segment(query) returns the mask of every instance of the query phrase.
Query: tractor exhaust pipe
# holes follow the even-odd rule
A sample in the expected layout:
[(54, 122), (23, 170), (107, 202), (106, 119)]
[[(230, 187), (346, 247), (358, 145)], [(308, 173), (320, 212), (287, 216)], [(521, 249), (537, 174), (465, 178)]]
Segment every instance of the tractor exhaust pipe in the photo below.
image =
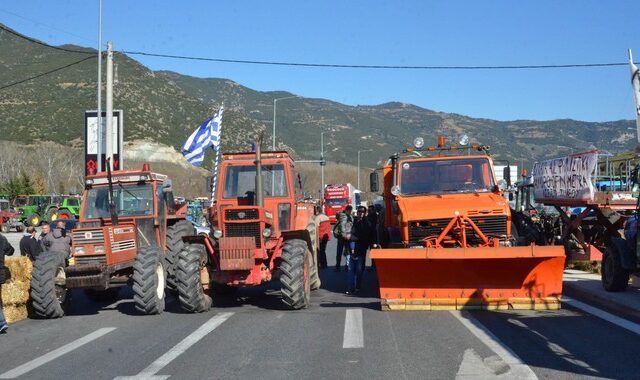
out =
[(256, 161), (255, 159), (256, 167), (256, 177), (255, 182), (256, 193), (255, 202), (258, 207), (264, 207), (263, 181), (261, 173), (262, 169), (261, 154), (261, 145), (263, 136), (261, 133), (257, 139), (255, 153), (256, 151)]

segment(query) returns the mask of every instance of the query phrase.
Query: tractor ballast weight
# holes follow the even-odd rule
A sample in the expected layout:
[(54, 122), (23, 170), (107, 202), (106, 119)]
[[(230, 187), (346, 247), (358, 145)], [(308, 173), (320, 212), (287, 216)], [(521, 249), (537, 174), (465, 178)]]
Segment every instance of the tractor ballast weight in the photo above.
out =
[[(445, 147), (441, 139), (437, 147), (405, 150), (406, 155), (394, 155), (384, 167), (383, 194), (385, 201), (385, 228), (390, 240), (386, 247), (371, 250), (378, 276), (382, 309), (386, 310), (525, 309), (560, 309), (565, 255), (562, 247), (524, 245), (514, 228), (508, 203), (502, 196), (493, 171), (493, 163), (484, 146)], [(378, 177), (376, 172), (371, 174), (372, 191), (377, 191)], [(458, 149), (469, 150), (469, 155), (455, 154)], [(471, 155), (471, 149), (481, 153)]]

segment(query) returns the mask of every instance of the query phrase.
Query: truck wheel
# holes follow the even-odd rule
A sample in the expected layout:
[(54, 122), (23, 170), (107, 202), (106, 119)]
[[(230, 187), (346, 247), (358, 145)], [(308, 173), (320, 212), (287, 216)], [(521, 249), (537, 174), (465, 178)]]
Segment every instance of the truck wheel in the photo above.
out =
[(84, 292), (87, 298), (93, 302), (98, 303), (115, 301), (118, 297), (120, 288), (116, 287), (117, 288), (109, 288), (105, 290), (85, 289)]
[(182, 309), (188, 312), (195, 313), (207, 311), (211, 308), (212, 301), (211, 297), (204, 292), (203, 282), (208, 282), (207, 261), (206, 252), (201, 245), (191, 244), (187, 244), (178, 257), (175, 273), (179, 300)]
[(10, 228), (8, 224), (7, 223), (3, 223), (0, 228), (0, 230), (1, 232), (6, 234), (7, 233), (10, 231)]
[(27, 218), (26, 222), (28, 225), (29, 226), (33, 226), (35, 227), (39, 226), (41, 222), (41, 218), (39, 214), (35, 213), (33, 213)]
[(47, 221), (49, 222), (57, 220), (59, 216), (58, 215), (58, 209), (54, 207), (52, 208), (50, 208), (47, 213)]
[(133, 269), (133, 287), (135, 308), (140, 312), (146, 314), (158, 314), (162, 313), (165, 307), (165, 297), (166, 275), (161, 254), (157, 247), (149, 246), (138, 249)]
[(167, 228), (166, 241), (166, 253), (164, 257), (165, 263), (167, 270), (167, 283), (172, 289), (177, 287), (175, 276), (175, 268), (178, 255), (184, 248), (186, 244), (182, 241), (182, 237), (187, 236), (195, 236), (195, 230), (190, 221), (182, 220)]
[(620, 255), (622, 254), (614, 241), (607, 248), (602, 260), (602, 270), (601, 274), (602, 284), (605, 290), (612, 292), (617, 292), (626, 290), (629, 280), (629, 272), (622, 268)]
[(30, 294), (33, 310), (36, 316), (42, 318), (58, 318), (64, 316), (64, 309), (67, 299), (67, 290), (65, 284), (66, 278), (64, 269), (65, 267), (65, 254), (60, 252), (54, 252), (46, 251), (38, 255), (33, 265)]
[(308, 249), (306, 242), (298, 239), (293, 239), (285, 242), (283, 246), (280, 266), (281, 274), (280, 278), (281, 284), (282, 300), (287, 307), (295, 310), (309, 307), (311, 286), (310, 275), (311, 267), (313, 266), (311, 253)]
[(75, 219), (74, 215), (68, 210), (66, 209), (62, 209), (64, 210), (59, 210), (57, 214), (57, 219), (65, 220), (70, 219)]

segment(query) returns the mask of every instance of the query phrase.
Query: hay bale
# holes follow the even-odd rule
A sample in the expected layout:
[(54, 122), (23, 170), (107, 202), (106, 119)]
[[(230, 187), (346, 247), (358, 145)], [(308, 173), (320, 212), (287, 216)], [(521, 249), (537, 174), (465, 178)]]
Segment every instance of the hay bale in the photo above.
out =
[(0, 302), (4, 305), (16, 305), (25, 303), (29, 301), (30, 286), (30, 282), (16, 281), (12, 279), (8, 282), (0, 286), (0, 291), (1, 297)]
[(27, 318), (27, 303), (16, 305), (3, 305), (3, 311), (5, 318), (8, 323), (13, 323)]
[(21, 281), (25, 282), (30, 283), (31, 279), (32, 266), (32, 262), (26, 257), (5, 257), (5, 265), (10, 269), (11, 275), (13, 281)]

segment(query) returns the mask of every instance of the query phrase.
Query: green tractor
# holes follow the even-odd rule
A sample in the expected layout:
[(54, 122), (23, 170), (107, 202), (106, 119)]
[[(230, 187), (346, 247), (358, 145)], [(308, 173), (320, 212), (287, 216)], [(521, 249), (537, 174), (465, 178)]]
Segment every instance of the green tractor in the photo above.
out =
[(17, 195), (13, 202), (13, 206), (20, 214), (20, 221), (24, 223), (27, 226), (39, 226), (43, 220), (43, 215), (45, 215), (47, 209), (51, 202), (51, 195)]
[(80, 212), (80, 198), (77, 196), (53, 196), (52, 201), (47, 207), (43, 215), (46, 221), (49, 222), (61, 219), (77, 219)]

